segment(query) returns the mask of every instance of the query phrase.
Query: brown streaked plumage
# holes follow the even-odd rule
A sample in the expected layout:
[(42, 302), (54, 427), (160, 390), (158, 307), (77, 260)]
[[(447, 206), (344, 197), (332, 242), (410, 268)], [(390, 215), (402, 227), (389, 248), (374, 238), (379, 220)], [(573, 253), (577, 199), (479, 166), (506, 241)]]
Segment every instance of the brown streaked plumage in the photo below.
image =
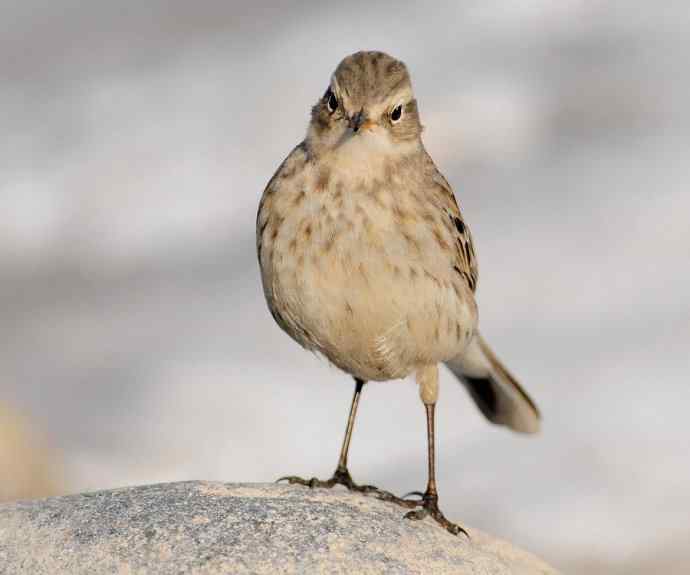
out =
[[(536, 432), (540, 422), (536, 406), (495, 356), (477, 330), (478, 314), (474, 296), (479, 278), (473, 240), (450, 186), (425, 150), (421, 139), (422, 127), (407, 68), (403, 63), (382, 52), (359, 52), (344, 59), (335, 70), (325, 93), (313, 107), (306, 139), (293, 150), (267, 185), (257, 216), (257, 248), (264, 291), (269, 308), (280, 327), (305, 348), (317, 351), (356, 379), (356, 388), (340, 459), (334, 476), (326, 482), (289, 477), (290, 482), (330, 487), (338, 483), (414, 509), (405, 516), (417, 520), (428, 514), (454, 534), (465, 530), (447, 520), (439, 510), (434, 461), (434, 411), (438, 390), (438, 363), (446, 363), (466, 387), (488, 420), (522, 432)], [(429, 444), (429, 481), (420, 500), (400, 499), (385, 491), (354, 483), (347, 469), (348, 450), (360, 395), (366, 381), (398, 379), (413, 373), (416, 377), (427, 416)]]

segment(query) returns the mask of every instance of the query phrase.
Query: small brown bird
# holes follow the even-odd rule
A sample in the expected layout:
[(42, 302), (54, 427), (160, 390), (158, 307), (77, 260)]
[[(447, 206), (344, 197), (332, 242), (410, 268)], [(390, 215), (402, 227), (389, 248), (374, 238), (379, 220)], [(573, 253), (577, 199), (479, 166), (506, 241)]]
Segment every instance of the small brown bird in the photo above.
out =
[[(338, 466), (329, 480), (286, 478), (289, 482), (323, 488), (339, 484), (414, 509), (405, 516), (417, 520), (429, 514), (454, 535), (465, 530), (447, 520), (438, 507), (434, 447), (434, 410), (438, 394), (438, 363), (445, 363), (466, 387), (481, 411), (491, 421), (528, 434), (538, 431), (540, 415), (534, 403), (489, 348), (477, 330), (478, 316), (474, 294), (479, 276), (472, 238), (450, 187), (422, 145), (422, 128), (406, 65), (382, 52), (359, 52), (344, 59), (335, 70), (327, 90), (313, 108), (306, 139), (293, 150), (268, 183), (260, 203), (257, 218), (257, 251), (267, 305), (278, 325), (304, 348), (320, 353), (355, 378), (356, 386)], [(365, 382), (403, 378), (414, 372), (428, 421), (428, 485), (418, 499), (400, 498), (372, 486), (355, 484), (347, 468), (348, 452), (360, 395)]]

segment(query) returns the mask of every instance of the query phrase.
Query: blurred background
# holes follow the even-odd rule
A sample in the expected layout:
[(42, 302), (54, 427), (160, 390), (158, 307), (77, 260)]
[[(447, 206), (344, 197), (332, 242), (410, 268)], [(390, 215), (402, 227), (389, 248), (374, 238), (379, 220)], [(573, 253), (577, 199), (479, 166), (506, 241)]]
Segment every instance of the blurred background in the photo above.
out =
[[(263, 187), (284, 157), (305, 133), (310, 107), (321, 96), (339, 59), (359, 49), (385, 50), (408, 63), (420, 105), (427, 148), (453, 185), (475, 238), (480, 265), (481, 329), (543, 410), (543, 433), (530, 439), (487, 425), (460, 386), (444, 370), (438, 418), (441, 505), (450, 518), (512, 540), (569, 573), (682, 573), (690, 560), (690, 463), (688, 459), (690, 387), (690, 111), (690, 11), (686, 3), (600, 0), (451, 1), (428, 7), (411, 2), (306, 2), (162, 1), (1, 0), (0, 38), (0, 498), (9, 499), (184, 479), (265, 482), (287, 473), (328, 476), (335, 466), (353, 388), (351, 379), (300, 348), (278, 329), (265, 308), (254, 248), (255, 213)], [(354, 479), (402, 492), (425, 487), (425, 421), (415, 384), (409, 381), (366, 386), (350, 455)]]

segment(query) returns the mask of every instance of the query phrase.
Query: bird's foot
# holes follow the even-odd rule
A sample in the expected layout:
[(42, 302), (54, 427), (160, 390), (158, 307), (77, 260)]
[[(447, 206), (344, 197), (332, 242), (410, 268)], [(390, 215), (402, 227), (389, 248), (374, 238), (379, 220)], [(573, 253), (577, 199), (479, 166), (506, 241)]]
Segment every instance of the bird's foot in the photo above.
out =
[(400, 498), (387, 491), (378, 488), (372, 485), (362, 485), (355, 483), (346, 467), (339, 466), (334, 473), (332, 477), (326, 480), (321, 480), (317, 478), (306, 479), (296, 476), (288, 476), (282, 477), (276, 482), (286, 481), (290, 484), (297, 484), (313, 488), (319, 487), (324, 488), (332, 488), (336, 485), (341, 485), (352, 491), (359, 492), (367, 495), (371, 495), (383, 501), (392, 502), (407, 508), (413, 508), (420, 504), (416, 501)]
[(468, 532), (462, 527), (447, 520), (438, 507), (438, 495), (435, 493), (430, 494), (429, 492), (422, 494), (419, 492), (413, 492), (407, 495), (422, 495), (421, 501), (414, 501), (415, 505), (421, 506), (421, 509), (414, 510), (407, 513), (404, 518), (414, 520), (420, 520), (428, 516), (432, 517), (433, 519), (453, 535), (457, 535), (461, 533), (470, 538)]

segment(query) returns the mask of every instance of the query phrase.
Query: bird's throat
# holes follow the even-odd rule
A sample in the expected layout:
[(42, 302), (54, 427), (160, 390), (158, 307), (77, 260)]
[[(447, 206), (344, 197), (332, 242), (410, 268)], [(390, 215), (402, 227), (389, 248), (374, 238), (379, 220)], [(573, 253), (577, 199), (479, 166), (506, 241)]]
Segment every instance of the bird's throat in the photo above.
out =
[(363, 133), (358, 133), (351, 135), (345, 139), (331, 151), (326, 160), (330, 167), (348, 178), (367, 180), (378, 178), (383, 174), (386, 165), (398, 161), (414, 149), (408, 143), (393, 142), (386, 133), (374, 131)]

